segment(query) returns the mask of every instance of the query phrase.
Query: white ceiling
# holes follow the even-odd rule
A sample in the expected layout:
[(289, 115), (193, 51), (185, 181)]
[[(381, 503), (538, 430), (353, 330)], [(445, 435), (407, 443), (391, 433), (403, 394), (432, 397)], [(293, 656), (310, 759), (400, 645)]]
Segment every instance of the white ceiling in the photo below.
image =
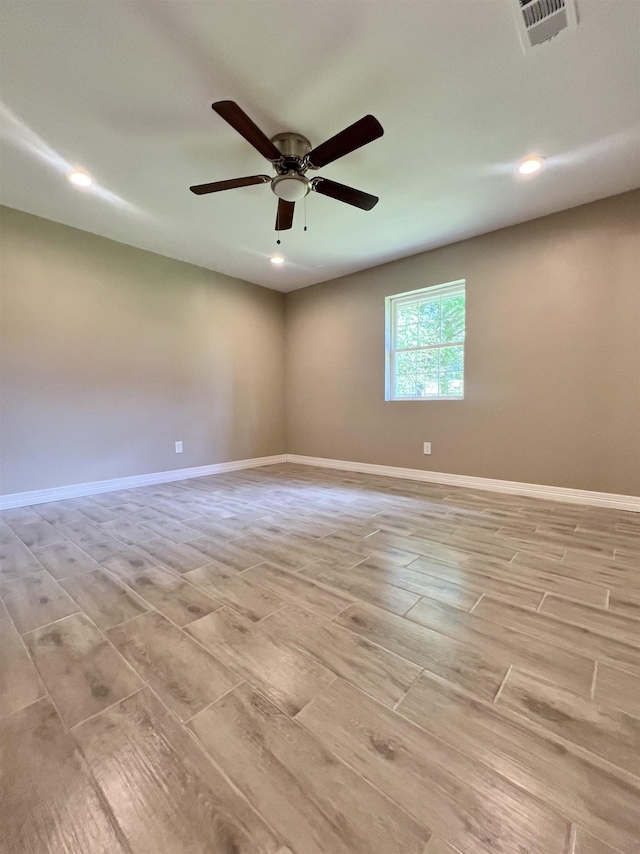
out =
[[(265, 0), (144, 2), (105, 0), (0, 0), (0, 107), (3, 141), (0, 165), (0, 203), (286, 292), (470, 236), (631, 189), (640, 184), (640, 0), (579, 0), (580, 26), (525, 55), (519, 43), (511, 0)], [(281, 236), (286, 264), (274, 268), (276, 198), (266, 184), (200, 197), (190, 194), (188, 185), (272, 171), (268, 163), (210, 109), (212, 101), (235, 99), (269, 136), (286, 129), (304, 133), (315, 145), (369, 112), (385, 127), (385, 137), (320, 170), (319, 174), (380, 196), (378, 207), (368, 213), (312, 193), (307, 200), (308, 233), (303, 233), (303, 204), (298, 204), (293, 230)], [(516, 178), (515, 165), (530, 152), (546, 156), (546, 169), (534, 178)], [(89, 192), (73, 188), (63, 176), (72, 165), (86, 168), (98, 182)]]

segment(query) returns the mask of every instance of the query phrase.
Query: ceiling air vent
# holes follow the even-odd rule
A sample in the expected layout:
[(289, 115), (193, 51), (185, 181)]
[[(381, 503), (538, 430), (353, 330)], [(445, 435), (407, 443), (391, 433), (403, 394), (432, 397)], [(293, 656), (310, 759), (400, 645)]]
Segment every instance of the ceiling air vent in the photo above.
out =
[(576, 27), (578, 22), (575, 0), (513, 0), (521, 39), (525, 52), (528, 52), (531, 48), (551, 39), (564, 29), (572, 29)]

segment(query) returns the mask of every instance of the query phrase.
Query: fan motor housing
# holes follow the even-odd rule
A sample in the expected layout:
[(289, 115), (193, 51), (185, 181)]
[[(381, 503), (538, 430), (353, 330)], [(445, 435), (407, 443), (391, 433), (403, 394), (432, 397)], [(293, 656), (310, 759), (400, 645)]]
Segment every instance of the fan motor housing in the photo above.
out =
[(311, 144), (307, 138), (300, 134), (293, 132), (282, 132), (272, 137), (271, 141), (281, 153), (284, 158), (292, 158), (302, 161), (307, 154), (312, 150)]
[(298, 201), (306, 196), (310, 189), (310, 181), (303, 175), (307, 168), (305, 158), (312, 148), (310, 141), (302, 135), (294, 132), (282, 132), (272, 137), (271, 141), (281, 153), (283, 158), (281, 162), (273, 164), (278, 174), (271, 182), (271, 187), (273, 191), (279, 198), (289, 202)]

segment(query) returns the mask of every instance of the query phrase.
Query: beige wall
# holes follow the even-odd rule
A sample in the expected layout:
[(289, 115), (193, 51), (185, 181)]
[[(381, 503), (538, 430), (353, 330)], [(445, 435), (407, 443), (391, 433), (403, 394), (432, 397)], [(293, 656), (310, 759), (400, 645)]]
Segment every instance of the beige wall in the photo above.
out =
[[(1, 329), (0, 493), (11, 493), (284, 453), (283, 295), (269, 290), (10, 209), (0, 208), (2, 241), (0, 249)], [(174, 440), (184, 441), (184, 454), (175, 455)]]
[[(619, 493), (640, 494), (640, 191), (634, 191), (288, 294), (286, 304), (287, 354), (287, 449), (289, 453)], [(384, 296), (463, 278), (467, 281), (466, 391), (464, 401), (384, 402)], [(422, 442), (432, 441), (432, 456), (422, 455)]]
[[(0, 208), (1, 251), (0, 258), (0, 493), (19, 492), (281, 453), (299, 454), (629, 494), (640, 494), (640, 191), (635, 191), (286, 295), (278, 293), (10, 209)], [(461, 278), (467, 281), (466, 397), (464, 401), (384, 402), (384, 296)], [(287, 439), (285, 448), (285, 318), (286, 350)], [(421, 454), (423, 441), (432, 441), (432, 456)], [(174, 454), (173, 441), (184, 441), (184, 454)]]

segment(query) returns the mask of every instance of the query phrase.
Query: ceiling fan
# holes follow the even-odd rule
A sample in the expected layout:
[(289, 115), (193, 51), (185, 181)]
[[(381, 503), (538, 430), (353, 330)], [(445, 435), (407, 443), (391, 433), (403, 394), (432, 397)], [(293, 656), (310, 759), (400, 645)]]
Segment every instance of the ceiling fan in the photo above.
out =
[(269, 139), (234, 101), (224, 100), (212, 104), (212, 109), (228, 123), (271, 163), (276, 173), (274, 177), (263, 174), (191, 186), (189, 190), (198, 195), (202, 195), (247, 186), (270, 182), (272, 190), (279, 199), (275, 227), (278, 232), (292, 228), (295, 203), (313, 191), (364, 210), (371, 210), (378, 202), (378, 197), (321, 177), (307, 178), (306, 171), (320, 168), (382, 136), (384, 131), (377, 119), (369, 114), (313, 149), (308, 139), (298, 133), (288, 132), (279, 133)]

